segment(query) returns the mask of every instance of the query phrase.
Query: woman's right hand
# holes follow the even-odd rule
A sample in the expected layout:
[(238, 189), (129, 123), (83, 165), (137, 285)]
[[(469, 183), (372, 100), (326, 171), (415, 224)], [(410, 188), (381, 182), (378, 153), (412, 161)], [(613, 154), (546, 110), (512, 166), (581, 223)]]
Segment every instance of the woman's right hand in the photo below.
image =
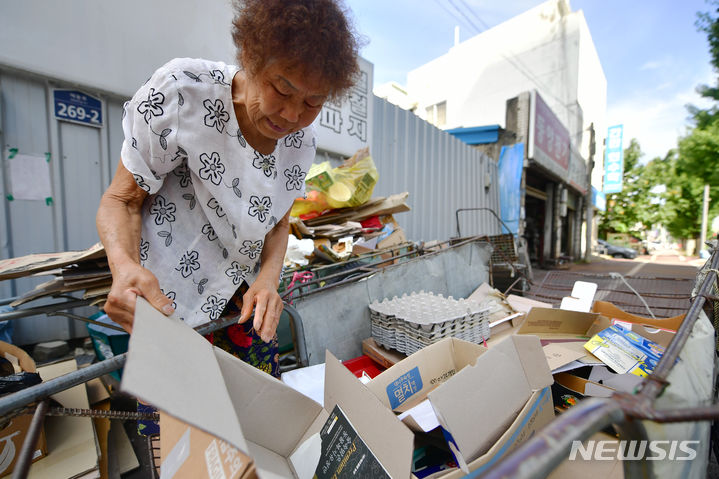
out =
[(113, 282), (104, 309), (110, 318), (124, 328), (128, 333), (132, 333), (136, 300), (138, 295), (144, 297), (153, 307), (167, 315), (174, 313), (173, 301), (162, 293), (157, 278), (148, 270), (133, 261), (122, 265), (116, 265), (113, 269)]

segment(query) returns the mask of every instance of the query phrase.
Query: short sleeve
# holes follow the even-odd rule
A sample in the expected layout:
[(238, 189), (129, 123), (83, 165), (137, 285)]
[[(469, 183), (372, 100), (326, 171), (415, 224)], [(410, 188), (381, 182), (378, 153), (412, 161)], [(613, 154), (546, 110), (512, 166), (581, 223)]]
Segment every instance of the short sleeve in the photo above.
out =
[(306, 196), (306, 185), (305, 180), (311, 166), (316, 156), (317, 141), (316, 132), (314, 124), (310, 124), (309, 126), (302, 130), (304, 133), (302, 146), (299, 150), (298, 159), (298, 163), (297, 163), (300, 173), (301, 182), (298, 182), (299, 190), (296, 197), (301, 198)]
[(124, 166), (132, 173), (138, 185), (150, 194), (156, 193), (162, 185), (166, 175), (181, 164), (188, 154), (178, 145), (177, 134), (179, 127), (179, 108), (182, 98), (178, 92), (175, 78), (167, 65), (157, 70), (153, 75), (135, 94), (131, 100), (125, 103), (122, 122), (124, 137), (121, 155)]

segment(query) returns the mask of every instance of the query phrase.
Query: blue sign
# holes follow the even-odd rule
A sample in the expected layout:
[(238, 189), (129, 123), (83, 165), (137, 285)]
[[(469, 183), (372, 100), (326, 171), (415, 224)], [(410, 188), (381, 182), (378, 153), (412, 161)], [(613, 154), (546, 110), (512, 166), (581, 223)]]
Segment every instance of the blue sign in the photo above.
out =
[(102, 102), (98, 99), (79, 91), (71, 90), (63, 90), (57, 89), (53, 91), (54, 99), (54, 115), (57, 119), (91, 126), (100, 127), (103, 125), (102, 109)]
[[(502, 221), (508, 226), (501, 229), (503, 234), (510, 233), (517, 234), (518, 232), (521, 208), (520, 202), (522, 194), (521, 187), (521, 181), (523, 169), (524, 155), (524, 143), (518, 143), (512, 146), (503, 146), (501, 149), (499, 164), (500, 213)], [(509, 227), (509, 231), (505, 230)]]
[(400, 376), (386, 387), (387, 395), (392, 409), (396, 408), (405, 402), (418, 392), (423, 389), (423, 382), (418, 367), (415, 368)]
[(623, 125), (617, 125), (609, 128), (606, 140), (605, 156), (604, 193), (617, 193), (622, 191), (623, 183), (623, 146), (622, 142), (623, 130)]

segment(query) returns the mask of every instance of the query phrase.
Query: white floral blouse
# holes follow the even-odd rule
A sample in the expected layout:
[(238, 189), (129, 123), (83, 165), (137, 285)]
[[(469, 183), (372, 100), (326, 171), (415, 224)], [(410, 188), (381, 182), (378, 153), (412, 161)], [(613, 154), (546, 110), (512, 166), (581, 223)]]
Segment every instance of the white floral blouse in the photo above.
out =
[(177, 315), (190, 325), (195, 326), (218, 318), (230, 298), (243, 281), (251, 285), (257, 275), (265, 236), (291, 207), (294, 199), (304, 195), (304, 180), (315, 155), (316, 141), (313, 127), (306, 128), (281, 139), (272, 155), (262, 155), (248, 145), (239, 129), (232, 102), (231, 82), (239, 67), (198, 59), (175, 59), (158, 69), (124, 107), (122, 161), (139, 186), (149, 193), (142, 210), (141, 264), (157, 275), (162, 291), (173, 300)]

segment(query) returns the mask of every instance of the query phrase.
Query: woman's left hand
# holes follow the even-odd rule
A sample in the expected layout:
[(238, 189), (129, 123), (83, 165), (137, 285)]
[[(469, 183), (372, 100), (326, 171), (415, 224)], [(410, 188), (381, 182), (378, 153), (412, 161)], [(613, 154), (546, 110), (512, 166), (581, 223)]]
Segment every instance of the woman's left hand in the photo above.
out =
[(277, 291), (277, 286), (276, 282), (268, 281), (264, 281), (259, 278), (249, 287), (247, 292), (243, 295), (243, 303), (239, 323), (243, 323), (248, 320), (252, 313), (253, 308), (255, 312), (253, 326), (256, 331), (263, 341), (269, 342), (274, 338), (279, 321), (283, 308), (283, 303)]

